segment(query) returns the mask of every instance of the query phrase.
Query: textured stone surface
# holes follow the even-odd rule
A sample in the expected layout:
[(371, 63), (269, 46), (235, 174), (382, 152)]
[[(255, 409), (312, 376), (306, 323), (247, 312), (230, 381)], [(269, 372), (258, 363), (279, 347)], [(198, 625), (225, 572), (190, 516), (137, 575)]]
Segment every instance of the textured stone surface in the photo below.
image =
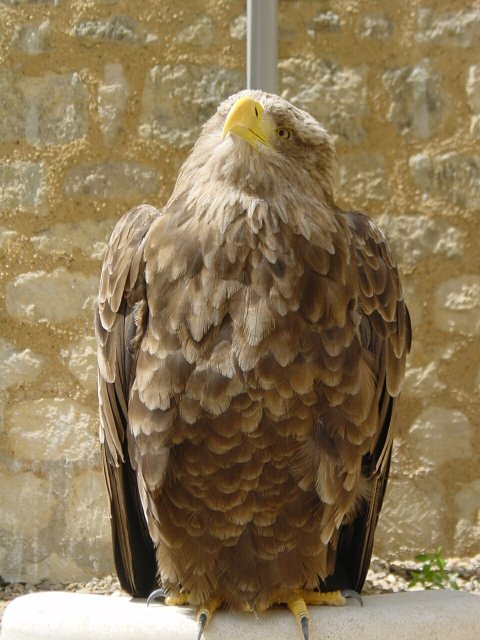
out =
[(442, 464), (452, 461), (457, 461), (470, 456), (472, 448), (474, 434), (472, 426), (468, 419), (462, 412), (445, 408), (440, 406), (426, 408), (417, 418), (410, 428), (407, 439), (409, 452), (414, 468), (421, 468), (426, 471), (437, 471)]
[(423, 153), (410, 157), (410, 168), (417, 186), (421, 189), (425, 197), (439, 198), (463, 208), (471, 209), (480, 207), (480, 193), (478, 186), (480, 179), (480, 156), (470, 156), (454, 152), (450, 152), (439, 156), (430, 156)]
[(0, 123), (0, 140), (24, 139), (33, 145), (39, 146), (66, 143), (82, 137), (86, 133), (88, 118), (88, 92), (78, 73), (74, 72), (60, 74), (49, 72), (40, 76), (17, 76), (7, 72), (0, 72), (0, 86), (3, 104), (0, 108), (8, 114)]
[(88, 257), (94, 260), (101, 260), (106, 250), (108, 241), (116, 221), (111, 219), (105, 220), (86, 220), (70, 223), (60, 223), (53, 225), (41, 233), (32, 237), (31, 241), (37, 251), (54, 256), (68, 255), (78, 250)]
[(480, 113), (480, 64), (469, 66), (466, 87), (466, 91), (467, 93), (469, 106), (472, 112), (478, 114)]
[(0, 392), (19, 383), (30, 382), (34, 380), (40, 375), (45, 359), (41, 354), (34, 353), (30, 349), (18, 350), (4, 339), (0, 337)]
[(480, 275), (468, 274), (459, 277), (450, 279), (441, 284), (435, 293), (434, 320), (436, 326), (443, 331), (456, 332), (471, 336), (480, 336)]
[(7, 248), (10, 242), (17, 238), (17, 233), (13, 230), (2, 227), (0, 227), (0, 250), (3, 250)]
[(22, 212), (33, 211), (42, 214), (46, 213), (44, 173), (44, 167), (42, 163), (17, 160), (5, 162), (0, 161), (0, 211), (5, 212), (12, 210), (18, 210)]
[(181, 29), (175, 37), (175, 41), (180, 44), (186, 43), (201, 47), (208, 46), (214, 42), (215, 34), (215, 28), (213, 20), (207, 16), (201, 16), (193, 23)]
[(34, 401), (30, 400), (12, 405), (6, 412), (6, 422), (8, 442), (15, 457), (33, 464), (38, 460), (72, 462), (82, 462), (82, 465), (95, 465), (99, 459), (96, 429), (96, 415), (91, 409), (84, 407), (79, 403), (65, 398), (42, 398)]
[(223, 69), (213, 65), (180, 65), (157, 65), (147, 73), (142, 101), (142, 110), (139, 132), (141, 137), (159, 139), (177, 147), (192, 144), (198, 136), (201, 126), (215, 111), (221, 100), (242, 89), (244, 84), (243, 73), (235, 69)]
[(122, 121), (129, 92), (128, 83), (124, 75), (123, 66), (117, 63), (112, 63), (105, 66), (104, 78), (98, 90), (98, 112), (101, 128), (107, 143), (112, 143), (118, 135), (122, 129)]
[(458, 228), (443, 221), (416, 214), (407, 216), (403, 215), (394, 216), (382, 215), (377, 221), (385, 233), (398, 260), (410, 264), (415, 264), (430, 255), (436, 255), (450, 258), (463, 256), (464, 250), (462, 235)]
[(341, 31), (342, 22), (340, 16), (336, 13), (330, 10), (323, 12), (321, 12), (314, 17), (309, 23), (307, 27), (307, 32), (312, 38), (318, 33)]
[(474, 115), (476, 116), (472, 116), (471, 121), (470, 130), (470, 134), (472, 137), (477, 139), (480, 138), (480, 115)]
[(81, 313), (86, 311), (91, 312), (93, 301), (98, 288), (98, 276), (90, 276), (77, 272), (70, 272), (63, 268), (59, 268), (49, 273), (44, 271), (23, 273), (7, 284), (5, 298), (6, 309), (11, 316), (32, 322), (64, 322), (75, 319)]
[(52, 491), (52, 487), (47, 480), (30, 471), (13, 474), (0, 472), (0, 502), (2, 506), (2, 517), (0, 525), (0, 529), (12, 536), (31, 537), (34, 528), (35, 532), (45, 529), (48, 525), (52, 516), (56, 502), (56, 497)]
[(467, 8), (457, 12), (451, 11), (443, 12), (428, 8), (418, 10), (418, 32), (416, 38), (418, 43), (430, 43), (442, 46), (447, 46), (465, 48), (469, 47), (479, 42), (480, 38), (480, 10), (477, 8)]
[(83, 539), (92, 540), (108, 540), (110, 533), (109, 507), (103, 471), (86, 470), (81, 472), (73, 478), (67, 501), (66, 522), (65, 536), (72, 540), (79, 540)]
[(438, 373), (438, 362), (432, 361), (424, 366), (415, 366), (411, 361), (406, 374), (403, 394), (410, 394), (415, 396), (421, 401), (428, 403), (432, 397), (434, 397), (447, 388), (446, 384), (440, 380)]
[(231, 21), (229, 29), (230, 33), (230, 37), (237, 40), (243, 40), (246, 38), (247, 24), (246, 15), (241, 15), (237, 16)]
[(66, 349), (61, 349), (61, 354), (62, 358), (66, 363), (69, 370), (75, 377), (83, 388), (91, 393), (97, 390), (97, 371), (96, 342), (93, 337), (86, 337), (72, 344)]
[(350, 154), (342, 156), (339, 162), (339, 192), (344, 198), (347, 194), (350, 200), (354, 203), (360, 199), (382, 201), (388, 197), (389, 191), (388, 183), (386, 177), (385, 160), (379, 153), (360, 153), (358, 154)]
[(149, 32), (138, 23), (139, 22), (130, 16), (115, 15), (107, 19), (87, 20), (78, 22), (73, 28), (72, 35), (87, 41), (94, 41), (115, 42), (133, 44), (149, 44), (158, 40), (158, 36)]
[(457, 509), (457, 523), (455, 529), (455, 549), (458, 555), (470, 554), (475, 555), (480, 535), (480, 480), (475, 480), (463, 486), (455, 495), (455, 505)]
[(50, 21), (48, 19), (36, 24), (29, 24), (24, 26), (20, 26), (16, 29), (13, 41), (16, 47), (31, 55), (36, 55), (48, 51), (51, 47), (50, 43), (52, 32)]
[(441, 77), (434, 69), (429, 61), (425, 60), (419, 66), (389, 70), (385, 72), (382, 79), (391, 99), (391, 104), (388, 114), (388, 119), (394, 123), (402, 135), (423, 139), (431, 136), (444, 124), (448, 109), (449, 100), (441, 85)]
[(394, 29), (394, 23), (386, 16), (382, 14), (367, 14), (361, 18), (357, 27), (356, 32), (357, 36), (361, 39), (366, 39), (387, 40), (393, 35)]
[(157, 173), (152, 167), (136, 162), (119, 162), (109, 161), (104, 163), (83, 165), (69, 170), (65, 180), (65, 192), (67, 196), (85, 196), (110, 199), (119, 198), (140, 199), (156, 192), (158, 185)]
[(366, 83), (367, 73), (365, 67), (342, 67), (322, 61), (309, 61), (293, 58), (281, 61), (279, 65), (280, 85), (282, 96), (310, 112), (334, 134), (339, 142), (350, 144), (358, 144), (365, 139), (364, 119), (367, 111), (367, 87)]
[[(108, 597), (84, 593), (50, 592), (38, 592), (19, 597), (7, 607), (3, 621), (2, 640), (84, 640), (94, 637), (98, 640), (157, 640), (160, 628), (163, 640), (189, 640), (197, 634), (196, 617), (192, 609), (158, 605), (147, 608), (144, 604), (126, 597)], [(480, 599), (472, 594), (443, 590), (434, 590), (383, 595), (368, 595), (364, 597), (365, 607), (359, 607), (351, 598), (344, 607), (312, 607), (309, 612), (311, 632), (314, 638), (323, 637), (333, 640), (379, 640), (394, 635), (396, 640), (409, 640), (418, 636), (425, 640), (449, 640), (453, 638), (476, 640), (480, 632)], [(217, 611), (214, 622), (208, 629), (209, 640), (222, 640), (227, 637), (233, 640), (266, 640), (297, 637), (300, 632), (293, 617), (285, 606), (256, 615), (227, 611)]]
[(438, 479), (414, 478), (390, 476), (381, 517), (379, 522), (375, 540), (375, 553), (387, 558), (393, 558), (396, 550), (406, 557), (412, 557), (415, 553), (415, 548), (434, 549), (441, 543), (444, 535), (442, 517), (444, 498), (442, 486)]

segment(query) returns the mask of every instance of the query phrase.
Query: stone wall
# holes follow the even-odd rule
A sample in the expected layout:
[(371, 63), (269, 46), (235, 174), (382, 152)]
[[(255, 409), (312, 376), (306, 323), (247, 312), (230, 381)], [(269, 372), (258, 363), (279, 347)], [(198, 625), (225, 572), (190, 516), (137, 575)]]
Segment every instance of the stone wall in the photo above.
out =
[[(245, 74), (245, 4), (243, 0), (137, 1), (0, 0), (0, 233), (1, 289), (0, 390), (1, 394), (0, 459), (0, 574), (7, 579), (72, 581), (112, 571), (106, 498), (98, 455), (92, 308), (103, 249), (114, 223), (125, 209), (144, 200), (160, 207), (168, 197), (180, 165), (204, 121), (222, 98), (243, 87)], [(480, 201), (480, 6), (474, 1), (279, 0), (280, 92), (321, 119), (336, 137), (338, 152), (338, 199), (343, 206), (365, 209), (383, 223), (401, 265), (416, 338), (400, 414), (392, 477), (377, 538), (376, 554), (408, 557), (441, 544), (446, 556), (480, 553), (479, 495), (480, 401), (480, 269), (478, 220)]]

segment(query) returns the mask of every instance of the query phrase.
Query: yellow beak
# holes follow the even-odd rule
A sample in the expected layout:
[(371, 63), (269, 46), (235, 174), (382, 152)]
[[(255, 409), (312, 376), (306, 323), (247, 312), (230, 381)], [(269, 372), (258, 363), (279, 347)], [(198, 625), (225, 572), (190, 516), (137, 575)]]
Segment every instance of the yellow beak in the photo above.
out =
[(256, 101), (249, 97), (243, 97), (236, 102), (231, 109), (226, 119), (223, 130), (222, 138), (225, 138), (229, 133), (242, 138), (254, 148), (261, 144), (270, 146), (268, 131), (263, 120), (263, 110), (260, 104)]

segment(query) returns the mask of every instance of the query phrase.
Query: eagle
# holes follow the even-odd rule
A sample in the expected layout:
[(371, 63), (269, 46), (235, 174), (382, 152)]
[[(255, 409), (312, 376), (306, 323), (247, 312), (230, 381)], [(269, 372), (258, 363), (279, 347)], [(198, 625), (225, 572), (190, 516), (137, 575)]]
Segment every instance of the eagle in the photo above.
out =
[(200, 637), (218, 607), (261, 612), (276, 604), (286, 604), (294, 614), (306, 640), (309, 635), (308, 604), (344, 605), (346, 596), (360, 594), (371, 558), (374, 535), (388, 479), (397, 406), (411, 339), (411, 325), (395, 260), (381, 229), (364, 213), (342, 210), (335, 204), (332, 181), (335, 153), (331, 136), (315, 118), (278, 96), (248, 89), (225, 100), (206, 124), (180, 170), (171, 198), (161, 210), (145, 204), (133, 208), (120, 219), (112, 234), (102, 267), (94, 321), (98, 351), (100, 435), (103, 463), (110, 502), (114, 558), (121, 586), (135, 597), (165, 598), (165, 603), (197, 607)]

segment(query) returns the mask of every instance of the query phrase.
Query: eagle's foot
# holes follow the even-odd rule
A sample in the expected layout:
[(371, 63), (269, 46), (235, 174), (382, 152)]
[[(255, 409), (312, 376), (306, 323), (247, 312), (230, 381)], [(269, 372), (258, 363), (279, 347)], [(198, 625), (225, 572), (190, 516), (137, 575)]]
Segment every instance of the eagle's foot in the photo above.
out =
[(302, 630), (304, 640), (309, 640), (309, 615), (307, 605), (343, 606), (347, 601), (340, 591), (326, 592), (322, 592), (306, 590), (296, 590), (287, 601), (287, 606), (294, 615)]
[(197, 608), (197, 612), (198, 634), (196, 640), (200, 640), (205, 629), (211, 621), (215, 612), (221, 604), (220, 600), (215, 598), (211, 598), (206, 604), (201, 606)]
[(189, 594), (185, 592), (180, 593), (176, 594), (167, 594), (162, 588), (154, 590), (148, 597), (147, 600), (147, 607), (152, 602), (158, 599), (163, 599), (164, 604), (168, 606), (181, 606), (185, 605), (189, 603)]

